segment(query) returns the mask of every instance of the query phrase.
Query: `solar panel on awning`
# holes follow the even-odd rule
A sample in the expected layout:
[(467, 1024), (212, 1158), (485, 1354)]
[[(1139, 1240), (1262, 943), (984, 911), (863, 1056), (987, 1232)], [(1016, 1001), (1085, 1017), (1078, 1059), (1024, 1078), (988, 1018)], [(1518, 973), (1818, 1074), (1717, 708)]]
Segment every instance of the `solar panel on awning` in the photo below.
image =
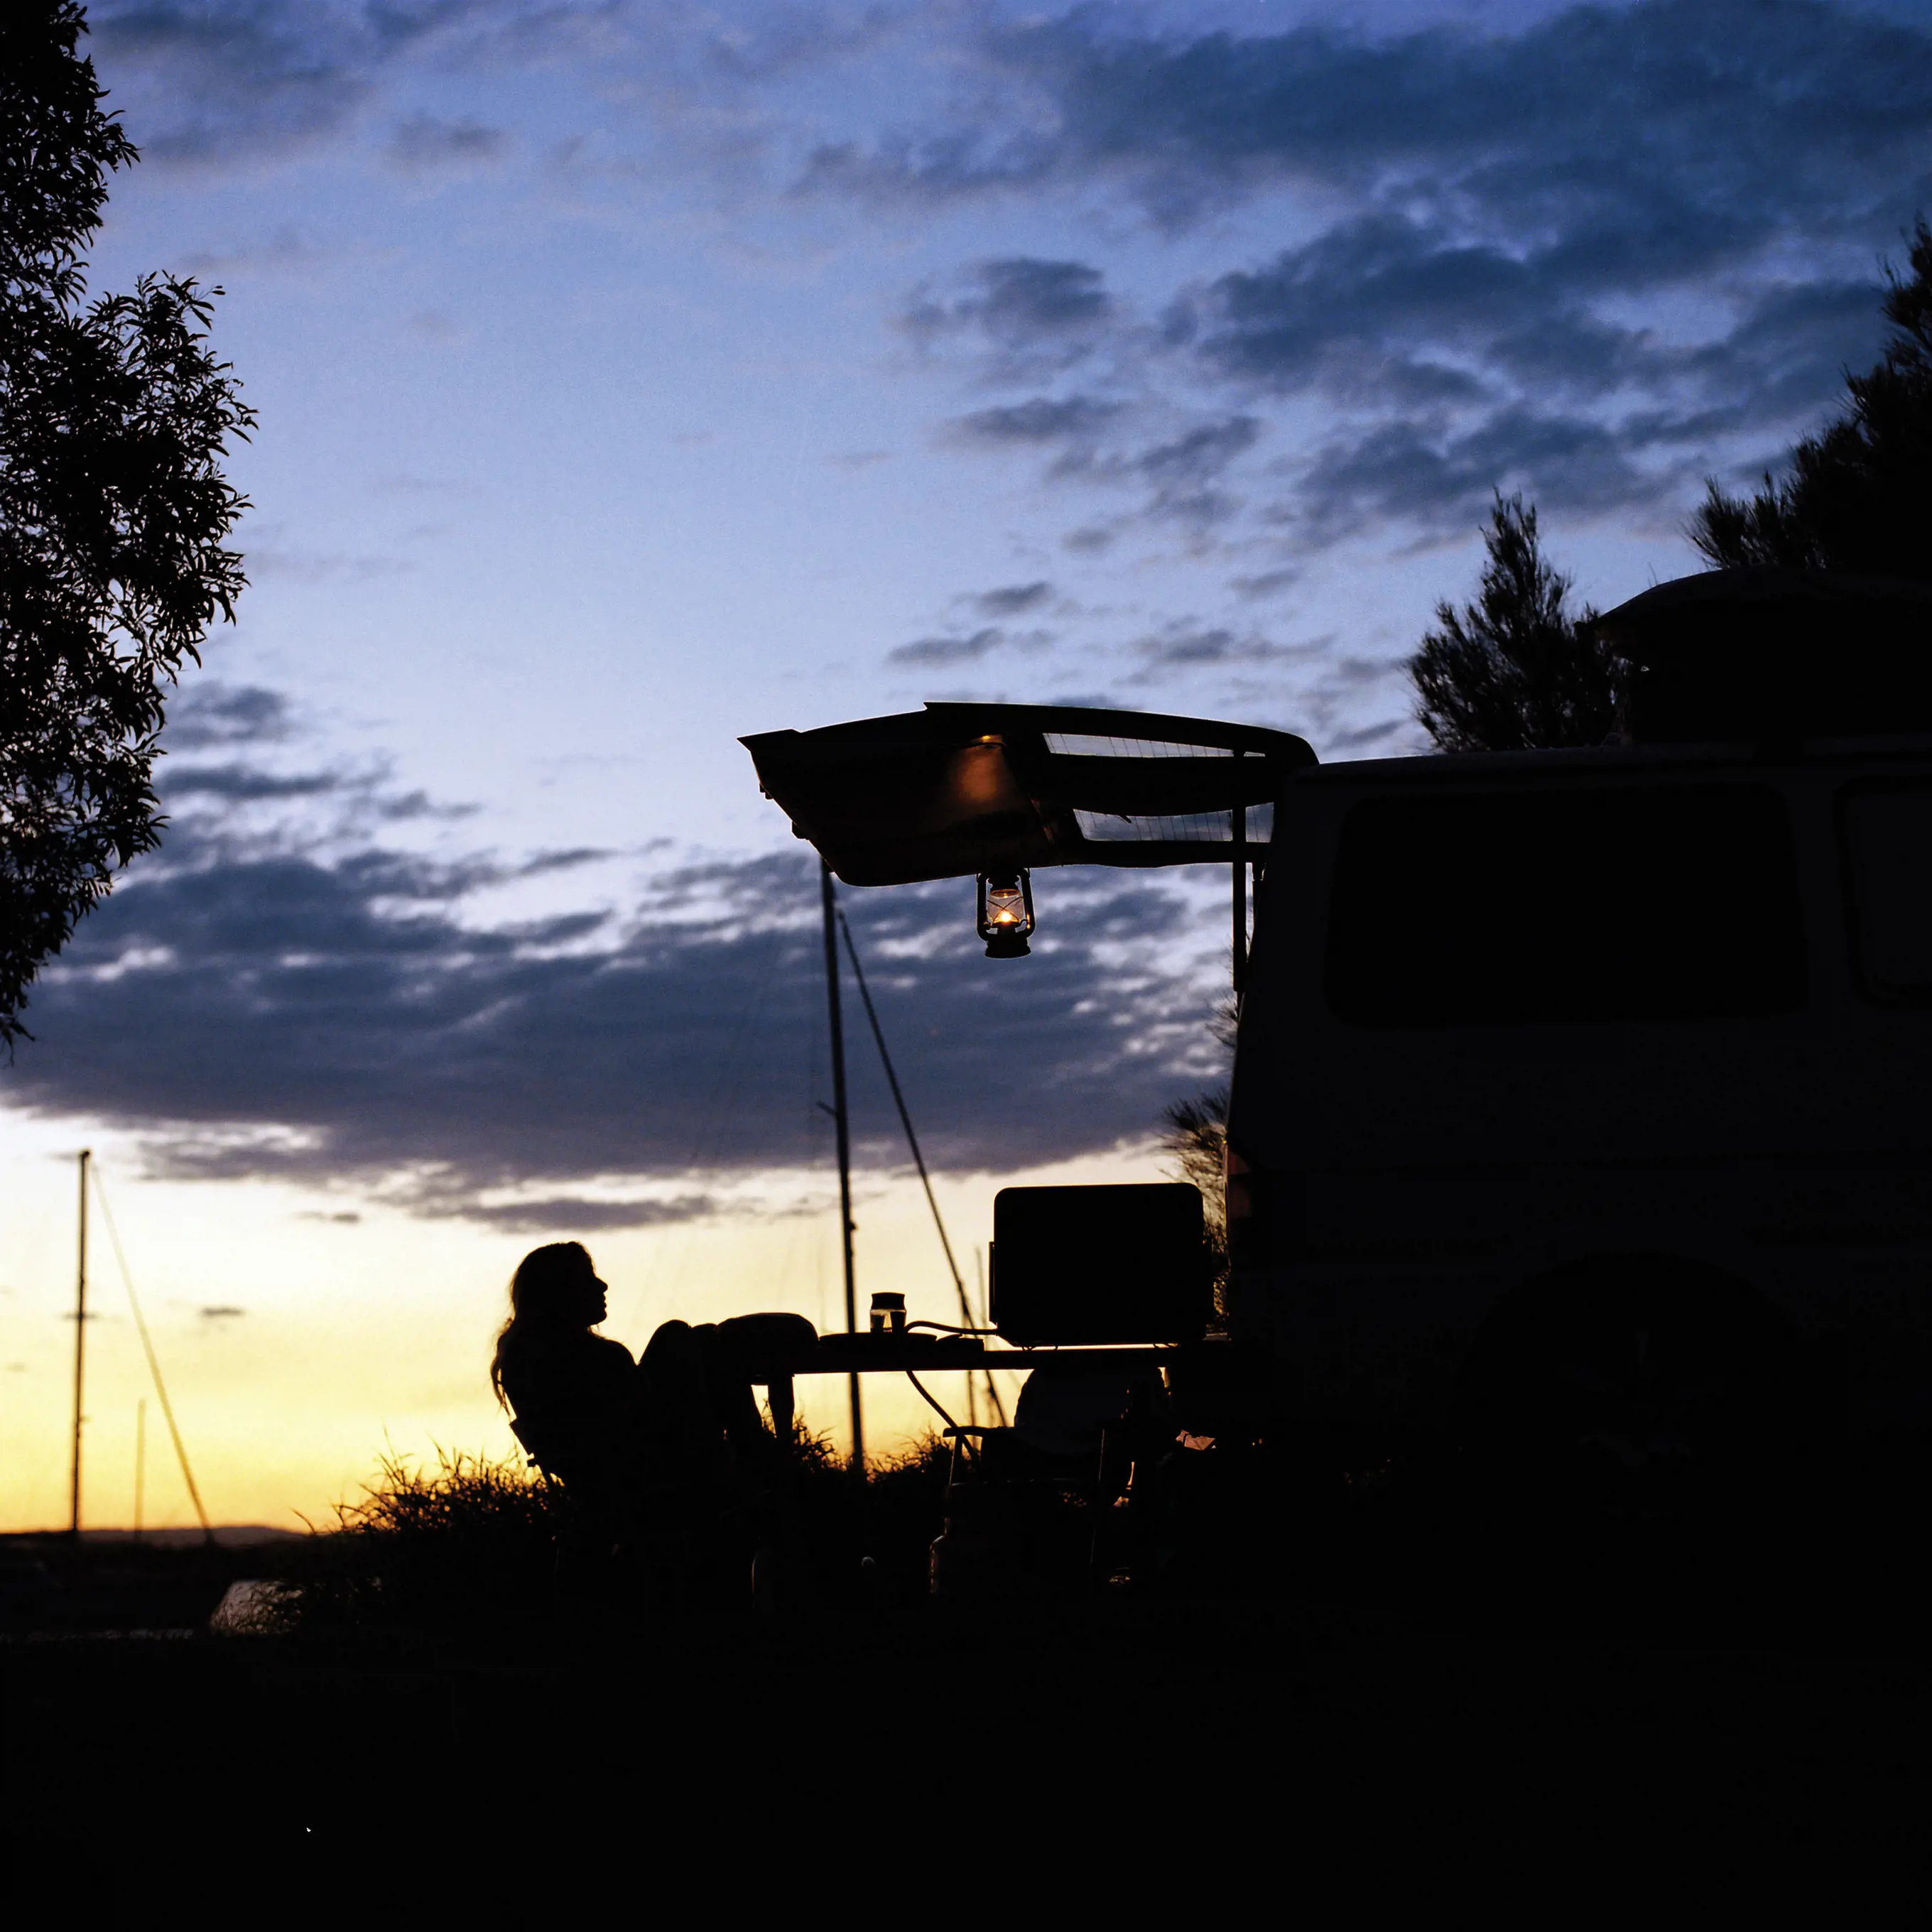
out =
[(1264, 852), (1271, 808), (1292, 771), (1317, 761), (1300, 737), (1261, 728), (1157, 714), (1064, 706), (928, 703), (923, 710), (800, 732), (789, 730), (744, 737), (764, 788), (848, 884), (880, 885), (1071, 863), (1138, 867), (1229, 860), (1239, 832)]

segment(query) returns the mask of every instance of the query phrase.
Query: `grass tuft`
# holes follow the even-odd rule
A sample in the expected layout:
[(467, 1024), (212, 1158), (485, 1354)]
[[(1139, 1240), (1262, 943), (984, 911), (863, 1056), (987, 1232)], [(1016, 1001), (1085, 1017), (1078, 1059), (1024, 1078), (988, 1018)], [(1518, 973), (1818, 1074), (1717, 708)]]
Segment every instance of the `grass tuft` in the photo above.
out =
[(558, 1535), (567, 1515), (562, 1494), (518, 1456), (497, 1459), (438, 1447), (433, 1467), (386, 1452), (359, 1500), (337, 1504), (334, 1524), (317, 1527), (296, 1552), (290, 1580), (301, 1587), (302, 1628), (394, 1626), (456, 1630), (543, 1622), (550, 1614)]
[[(316, 1526), (280, 1566), (298, 1594), (300, 1628), (427, 1631), (458, 1642), (535, 1634), (556, 1621), (584, 1588), (623, 1592), (622, 1574), (608, 1574), (586, 1546), (584, 1528), (562, 1486), (548, 1481), (518, 1455), (502, 1459), (439, 1448), (432, 1463), (386, 1453), (358, 1499), (337, 1504), (333, 1522)], [(860, 1483), (826, 1438), (795, 1430), (773, 1522), (790, 1603), (835, 1609), (861, 1597), (908, 1600), (925, 1594), (928, 1546), (941, 1528), (950, 1447), (935, 1435), (870, 1465)], [(648, 1576), (655, 1553), (636, 1552), (632, 1576)]]

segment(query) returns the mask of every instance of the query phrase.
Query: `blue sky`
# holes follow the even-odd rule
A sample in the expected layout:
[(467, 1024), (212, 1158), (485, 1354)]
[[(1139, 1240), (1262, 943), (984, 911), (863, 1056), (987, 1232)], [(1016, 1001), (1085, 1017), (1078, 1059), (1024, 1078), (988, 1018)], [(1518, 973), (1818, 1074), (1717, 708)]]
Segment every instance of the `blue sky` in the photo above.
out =
[[(94, 8), (91, 52), (145, 160), (114, 184), (94, 286), (163, 266), (222, 285), (216, 332), (261, 421), (237, 458), (252, 587), (178, 702), (164, 788), (177, 824), (47, 978), (1, 1096), (22, 1132), (114, 1132), (158, 1186), (270, 1181), (516, 1242), (541, 1232), (704, 1222), (748, 1187), (822, 1168), (809, 870), (735, 740), (956, 696), (1084, 700), (1244, 718), (1301, 731), (1327, 759), (1418, 749), (1400, 668), (1439, 598), (1471, 589), (1491, 490), (1525, 490), (1581, 596), (1604, 606), (1696, 566), (1681, 528), (1706, 478), (1752, 478), (1819, 418), (1879, 342), (1878, 266), (1932, 194), (1932, 26), (1924, 9), (1786, 0), (1652, 0), (1622, 7), (821, 5), (114, 0)], [(1226, 958), (1220, 884), (1126, 876), (1039, 881), (1046, 949), (1018, 970), (979, 959), (963, 887), (850, 896), (933, 1152), (956, 1178), (1144, 1148), (1161, 1101), (1212, 1073), (1203, 1024)], [(883, 1093), (865, 1090), (860, 1138), (880, 1173), (894, 1159)], [(1022, 1064), (1030, 1106), (985, 1070)]]

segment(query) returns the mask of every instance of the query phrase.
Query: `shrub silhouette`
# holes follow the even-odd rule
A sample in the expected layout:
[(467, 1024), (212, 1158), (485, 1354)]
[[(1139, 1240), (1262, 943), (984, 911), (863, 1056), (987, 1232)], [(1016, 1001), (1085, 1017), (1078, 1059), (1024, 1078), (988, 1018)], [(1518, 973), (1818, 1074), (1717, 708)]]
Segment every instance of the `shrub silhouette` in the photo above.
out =
[[(568, 1558), (580, 1523), (566, 1492), (514, 1456), (502, 1459), (439, 1448), (432, 1465), (386, 1453), (359, 1500), (337, 1504), (333, 1522), (314, 1526), (284, 1567), (298, 1592), (301, 1630), (415, 1630), (460, 1641), (533, 1633), (554, 1623), (573, 1591)], [(940, 1532), (950, 1448), (931, 1434), (897, 1456), (874, 1460), (860, 1483), (827, 1439), (794, 1426), (781, 1526), (788, 1592), (796, 1607), (842, 1604), (862, 1594), (905, 1600), (925, 1593), (928, 1546)], [(647, 1578), (655, 1555), (648, 1546), (635, 1552), (635, 1571)], [(602, 1580), (621, 1599), (626, 1580), (616, 1574)]]
[(549, 1616), (556, 1564), (556, 1538), (568, 1521), (563, 1496), (517, 1456), (500, 1460), (438, 1448), (433, 1469), (394, 1453), (384, 1454), (360, 1501), (336, 1504), (334, 1524), (320, 1528), (295, 1552), (290, 1580), (301, 1587), (301, 1626), (406, 1627), (454, 1629), (538, 1623)]

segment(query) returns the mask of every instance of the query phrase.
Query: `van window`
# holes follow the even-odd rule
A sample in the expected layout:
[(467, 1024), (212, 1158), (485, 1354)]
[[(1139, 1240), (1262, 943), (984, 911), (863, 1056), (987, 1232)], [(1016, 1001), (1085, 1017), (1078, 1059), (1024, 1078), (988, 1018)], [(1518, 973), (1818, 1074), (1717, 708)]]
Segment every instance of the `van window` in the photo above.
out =
[(1768, 1014), (1801, 1006), (1806, 994), (1803, 932), (1788, 814), (1780, 795), (1761, 784), (1402, 796), (1362, 802), (1343, 820), (1331, 896), (1326, 980), (1330, 1007), (1344, 1021), (1378, 1028), (1694, 1019)]
[(1841, 796), (1840, 820), (1856, 962), (1862, 989), (1868, 998), (1889, 1004), (1932, 1004), (1932, 786), (1909, 784), (1870, 784), (1849, 789)]

